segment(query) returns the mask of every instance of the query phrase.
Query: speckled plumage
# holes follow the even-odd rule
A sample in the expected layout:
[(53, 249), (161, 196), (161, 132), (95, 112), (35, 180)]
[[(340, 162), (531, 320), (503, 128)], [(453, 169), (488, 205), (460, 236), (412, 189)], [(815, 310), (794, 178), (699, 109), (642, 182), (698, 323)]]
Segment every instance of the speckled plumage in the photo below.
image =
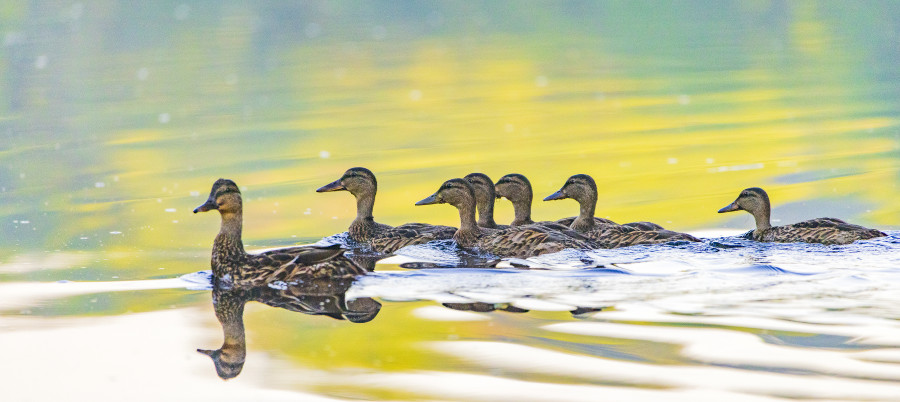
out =
[(580, 204), (580, 213), (578, 217), (561, 219), (557, 222), (563, 224), (568, 223), (569, 227), (593, 241), (600, 248), (613, 248), (644, 244), (656, 244), (677, 241), (684, 241), (697, 242), (701, 240), (689, 234), (666, 230), (656, 224), (649, 222), (637, 222), (621, 225), (599, 221), (594, 216), (597, 200), (597, 188), (595, 182), (589, 175), (579, 174), (570, 177), (559, 191), (545, 198), (545, 201), (572, 198)]
[(357, 199), (357, 215), (347, 231), (353, 241), (364, 245), (374, 251), (384, 253), (391, 253), (405, 246), (425, 243), (435, 240), (450, 239), (457, 228), (447, 226), (433, 225), (421, 223), (409, 223), (395, 227), (375, 222), (372, 214), (377, 187), (377, 182), (374, 175), (370, 170), (360, 167), (356, 167), (347, 170), (341, 178), (316, 190), (317, 192), (348, 191)]
[(567, 248), (578, 248), (583, 249), (592, 248), (590, 243), (583, 237), (575, 233), (570, 236), (565, 233), (536, 226), (526, 226), (501, 230), (484, 228), (477, 226), (475, 218), (475, 195), (471, 185), (466, 179), (452, 179), (445, 182), (435, 194), (417, 203), (417, 205), (424, 205), (442, 203), (449, 203), (459, 210), (461, 224), (453, 238), (461, 248), (475, 249), (503, 257), (525, 258), (538, 255), (560, 251)]
[(267, 251), (259, 254), (247, 254), (243, 246), (241, 237), (242, 227), (242, 201), (240, 191), (232, 180), (220, 179), (213, 185), (209, 199), (193, 212), (205, 212), (215, 208), (220, 212), (222, 220), (220, 231), (214, 241), (211, 260), (211, 268), (215, 277), (231, 282), (236, 286), (258, 286), (277, 281), (291, 282), (311, 278), (346, 278), (364, 274), (365, 270), (342, 255), (344, 250), (336, 246), (326, 247), (303, 246), (285, 248)]
[(754, 187), (743, 190), (734, 202), (719, 210), (719, 214), (743, 209), (755, 217), (756, 228), (749, 233), (749, 238), (762, 242), (800, 242), (830, 244), (848, 244), (858, 240), (865, 240), (885, 236), (887, 235), (879, 230), (848, 223), (836, 218), (819, 218), (782, 226), (770, 226), (771, 205), (767, 193), (760, 188)]

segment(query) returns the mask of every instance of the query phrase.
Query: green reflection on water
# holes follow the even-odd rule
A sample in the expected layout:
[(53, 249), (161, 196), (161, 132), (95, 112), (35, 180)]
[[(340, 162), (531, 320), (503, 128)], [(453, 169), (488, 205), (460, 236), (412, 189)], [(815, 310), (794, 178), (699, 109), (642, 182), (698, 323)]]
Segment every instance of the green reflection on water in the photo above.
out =
[[(683, 231), (724, 225), (750, 228), (750, 216), (722, 216), (714, 213), (747, 186), (765, 186), (775, 204), (775, 217), (787, 222), (828, 214), (886, 228), (898, 225), (898, 56), (898, 2), (789, 2), (765, 0), (745, 2), (575, 2), (522, 5), (518, 1), (422, 3), (318, 1), (249, 5), (239, 2), (204, 2), (179, 9), (180, 2), (92, 2), (79, 5), (8, 2), (0, 6), (0, 77), (0, 281), (145, 279), (207, 269), (209, 250), (220, 220), (212, 215), (195, 216), (189, 212), (203, 201), (214, 179), (227, 176), (245, 188), (245, 244), (250, 248), (305, 242), (345, 230), (355, 211), (349, 194), (317, 194), (312, 190), (335, 179), (349, 166), (367, 166), (378, 175), (380, 189), (375, 218), (390, 224), (417, 221), (456, 225), (453, 208), (414, 208), (412, 203), (434, 192), (443, 180), (480, 170), (495, 179), (514, 171), (529, 176), (540, 198), (558, 189), (571, 173), (591, 173), (600, 187), (598, 214), (621, 222), (649, 220)], [(419, 332), (408, 330), (409, 313), (418, 303), (388, 307), (373, 323), (357, 326), (265, 308), (253, 309), (246, 320), (270, 349), (313, 367), (362, 367), (386, 370), (441, 367), (442, 362), (415, 344), (456, 334), (463, 339), (529, 338), (537, 318), (493, 314), (491, 323), (426, 323)], [(35, 307), (30, 313), (49, 316), (115, 314), (199, 303), (200, 296), (147, 290), (130, 296), (78, 296)], [(575, 215), (575, 203), (534, 203), (535, 219)], [(497, 222), (511, 221), (512, 207), (505, 200), (497, 203)], [(632, 342), (617, 352), (627, 354), (648, 346)]]

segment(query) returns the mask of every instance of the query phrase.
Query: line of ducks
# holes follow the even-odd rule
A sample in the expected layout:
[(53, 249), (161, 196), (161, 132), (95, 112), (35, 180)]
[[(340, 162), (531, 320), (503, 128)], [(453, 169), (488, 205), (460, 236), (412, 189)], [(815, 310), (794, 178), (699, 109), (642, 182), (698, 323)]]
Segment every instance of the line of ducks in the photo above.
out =
[[(561, 251), (567, 248), (592, 249), (675, 242), (700, 242), (698, 238), (689, 234), (672, 231), (650, 222), (617, 223), (594, 216), (597, 200), (597, 186), (590, 176), (582, 174), (572, 175), (558, 191), (543, 200), (573, 199), (580, 204), (580, 215), (553, 221), (533, 221), (531, 217), (532, 190), (530, 182), (522, 174), (508, 174), (494, 184), (487, 175), (477, 173), (445, 181), (435, 193), (414, 205), (449, 204), (457, 208), (460, 216), (460, 228), (420, 223), (409, 223), (395, 227), (375, 222), (372, 214), (377, 187), (375, 175), (366, 168), (356, 167), (348, 170), (337, 180), (319, 188), (317, 192), (348, 191), (357, 199), (357, 215), (348, 228), (349, 238), (367, 251), (389, 254), (405, 246), (425, 243), (436, 240), (453, 239), (459, 247), (504, 257), (523, 258)], [(365, 273), (366, 269), (342, 255), (345, 250), (337, 246), (325, 247), (303, 246), (280, 249), (252, 255), (245, 252), (241, 239), (242, 219), (242, 201), (239, 188), (232, 180), (220, 179), (214, 183), (207, 202), (195, 209), (194, 213), (218, 209), (222, 219), (221, 228), (213, 244), (211, 267), (216, 277), (241, 286), (257, 286), (276, 281), (289, 283), (308, 278), (331, 277), (354, 277)], [(749, 188), (742, 191), (736, 200), (717, 212), (745, 210), (754, 216), (757, 228), (744, 236), (760, 242), (801, 242), (831, 244), (846, 244), (887, 235), (882, 232), (832, 218), (818, 218), (794, 224), (774, 227), (770, 224), (771, 207), (767, 194), (761, 188)], [(498, 225), (493, 218), (494, 201), (504, 197), (513, 203), (515, 217), (510, 225)]]

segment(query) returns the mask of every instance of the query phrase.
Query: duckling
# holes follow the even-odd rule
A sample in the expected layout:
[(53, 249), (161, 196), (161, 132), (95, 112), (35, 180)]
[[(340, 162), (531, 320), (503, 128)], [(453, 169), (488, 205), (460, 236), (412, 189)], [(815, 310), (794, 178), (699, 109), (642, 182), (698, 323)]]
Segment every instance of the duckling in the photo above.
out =
[(344, 250), (337, 246), (325, 247), (306, 246), (277, 249), (254, 255), (246, 253), (242, 243), (242, 200), (240, 190), (232, 180), (220, 179), (214, 183), (208, 200), (192, 212), (196, 213), (217, 210), (221, 216), (221, 228), (213, 244), (211, 266), (214, 276), (221, 279), (229, 278), (237, 286), (257, 286), (276, 281), (292, 282), (299, 279), (319, 277), (354, 277), (365, 273), (365, 270), (343, 256)]
[(863, 240), (886, 236), (886, 234), (876, 229), (871, 229), (861, 226), (847, 223), (842, 220), (833, 218), (819, 218), (782, 226), (771, 226), (770, 221), (771, 205), (767, 194), (762, 188), (752, 187), (743, 190), (735, 201), (717, 212), (721, 213), (744, 210), (753, 215), (756, 223), (756, 228), (748, 234), (751, 239), (761, 242), (800, 242), (829, 244), (848, 244), (858, 240)]
[[(569, 224), (563, 224), (557, 221), (542, 221), (536, 222), (531, 219), (531, 205), (533, 197), (532, 188), (530, 183), (524, 175), (514, 173), (503, 176), (494, 186), (496, 199), (504, 197), (512, 202), (514, 209), (514, 219), (510, 225), (512, 227), (519, 227), (529, 225), (538, 225), (550, 229), (559, 231), (569, 229)], [(600, 218), (594, 218), (598, 224), (615, 224), (614, 222)]]
[(416, 203), (416, 205), (425, 205), (445, 203), (449, 203), (458, 209), (461, 223), (460, 227), (452, 237), (461, 248), (476, 248), (482, 251), (503, 257), (525, 258), (542, 254), (557, 252), (567, 248), (592, 248), (592, 244), (584, 237), (572, 237), (564, 233), (536, 227), (513, 228), (501, 230), (482, 228), (476, 225), (475, 214), (476, 203), (474, 191), (471, 184), (467, 180), (458, 178), (445, 181), (436, 193)]
[(316, 192), (348, 191), (357, 199), (357, 215), (348, 229), (348, 234), (353, 241), (367, 245), (374, 251), (384, 253), (391, 253), (405, 246), (426, 243), (433, 240), (451, 239), (456, 229), (448, 226), (430, 225), (422, 223), (409, 223), (396, 227), (375, 222), (372, 215), (377, 187), (377, 182), (374, 174), (368, 169), (361, 167), (354, 167), (346, 171), (341, 178), (317, 189)]
[[(701, 240), (689, 234), (676, 232), (663, 229), (658, 225), (648, 222), (638, 222), (626, 225), (604, 224), (598, 224), (593, 217), (597, 200), (597, 190), (595, 182), (589, 175), (579, 174), (570, 177), (561, 189), (545, 198), (544, 201), (572, 198), (579, 202), (581, 208), (579, 216), (571, 221), (570, 227), (606, 248), (614, 248), (642, 244), (655, 244), (676, 241), (688, 241), (697, 242)], [(560, 220), (561, 224), (565, 220)]]
[(508, 229), (509, 225), (498, 225), (494, 220), (493, 213), (496, 196), (493, 182), (486, 174), (480, 173), (471, 173), (463, 178), (472, 185), (473, 190), (475, 191), (476, 207), (478, 214), (478, 218), (477, 225), (482, 228), (499, 229)]

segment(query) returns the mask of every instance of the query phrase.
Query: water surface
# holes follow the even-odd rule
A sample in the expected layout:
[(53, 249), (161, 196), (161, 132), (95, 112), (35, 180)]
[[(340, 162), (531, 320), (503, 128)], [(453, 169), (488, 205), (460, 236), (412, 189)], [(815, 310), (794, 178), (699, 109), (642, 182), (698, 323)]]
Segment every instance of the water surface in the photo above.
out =
[[(0, 368), (5, 400), (248, 400), (560, 400), (779, 400), (784, 399), (897, 400), (900, 369), (898, 347), (898, 135), (900, 9), (892, 2), (569, 2), (558, 4), (483, 3), (279, 2), (257, 6), (234, 2), (22, 2), (0, 6), (0, 350), (10, 363)], [(406, 249), (323, 304), (372, 299), (381, 305), (371, 322), (357, 323), (249, 301), (243, 314), (248, 355), (239, 376), (222, 382), (209, 359), (194, 350), (217, 348), (223, 340), (204, 275), (219, 218), (191, 213), (219, 176), (237, 181), (245, 195), (244, 243), (251, 249), (311, 243), (345, 230), (356, 210), (349, 193), (313, 193), (352, 166), (368, 166), (379, 178), (375, 218), (390, 225), (413, 221), (457, 225), (451, 206), (414, 207), (412, 203), (434, 192), (444, 180), (478, 171), (496, 179), (513, 171), (530, 177), (537, 199), (556, 191), (572, 173), (591, 174), (600, 188), (598, 215), (622, 222), (645, 220), (704, 237), (704, 243), (578, 251), (479, 270), (444, 245)], [(888, 231), (889, 237), (847, 246), (761, 245), (732, 237), (753, 227), (749, 214), (715, 214), (747, 186), (765, 187), (772, 199), (775, 225), (828, 215)], [(534, 218), (552, 219), (577, 213), (574, 201), (534, 202)], [(510, 203), (499, 200), (495, 217), (501, 224), (513, 219)]]

